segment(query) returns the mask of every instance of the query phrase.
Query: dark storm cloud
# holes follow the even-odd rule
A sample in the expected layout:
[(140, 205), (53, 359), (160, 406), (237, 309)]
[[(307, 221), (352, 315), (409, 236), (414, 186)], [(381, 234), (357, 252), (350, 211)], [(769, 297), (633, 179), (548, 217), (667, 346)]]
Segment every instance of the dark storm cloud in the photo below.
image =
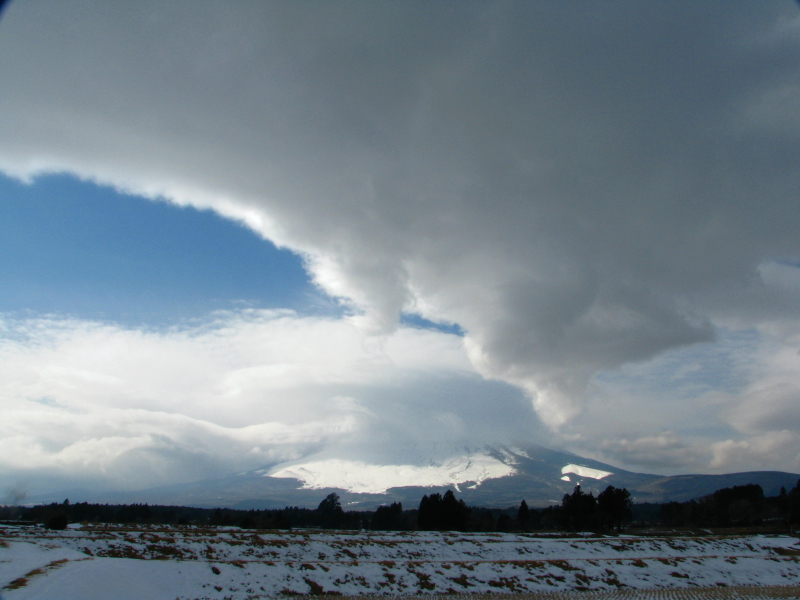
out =
[(471, 360), (483, 375), (525, 388), (543, 420), (557, 427), (582, 410), (586, 385), (596, 373), (714, 338), (720, 322), (752, 328), (777, 315), (792, 315), (798, 290), (766, 284), (759, 275), (777, 260), (796, 265), (800, 259), (800, 19), (795, 2), (771, 2), (642, 3), (530, 2), (278, 2), (247, 4), (184, 3), (128, 5), (19, 1), (6, 12), (0, 37), (0, 77), (5, 118), (0, 124), (0, 167), (23, 177), (45, 170), (66, 170), (135, 191), (214, 209), (303, 254), (317, 283), (363, 312), (363, 331), (380, 334), (392, 331), (402, 310), (462, 326)]

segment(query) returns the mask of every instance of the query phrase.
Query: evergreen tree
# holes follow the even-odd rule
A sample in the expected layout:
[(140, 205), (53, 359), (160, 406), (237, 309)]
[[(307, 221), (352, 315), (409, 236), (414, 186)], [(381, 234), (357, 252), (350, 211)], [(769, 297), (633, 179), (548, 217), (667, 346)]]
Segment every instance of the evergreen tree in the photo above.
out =
[(344, 513), (341, 507), (339, 496), (335, 493), (331, 493), (320, 503), (317, 509), (317, 513), (319, 524), (322, 528), (336, 528), (341, 526), (344, 520)]
[(716, 525), (724, 527), (734, 525), (747, 526), (760, 521), (764, 503), (764, 496), (762, 486), (755, 484), (748, 484), (741, 486), (735, 486), (718, 490), (711, 495), (710, 502), (710, 507), (713, 514), (713, 520)]
[(525, 500), (523, 499), (520, 505), (518, 510), (516, 519), (517, 523), (517, 528), (524, 531), (528, 528), (530, 521), (530, 511)]
[(259, 521), (258, 516), (255, 510), (250, 510), (239, 523), (239, 527), (243, 529), (257, 529)]
[(426, 531), (433, 531), (439, 529), (438, 525), (440, 520), (441, 504), (441, 497), (439, 493), (429, 495), (424, 495), (419, 506), (417, 518), (417, 525), (418, 529)]
[(397, 531), (405, 529), (405, 524), (402, 515), (402, 503), (393, 503), (389, 506), (381, 505), (372, 516), (370, 523), (370, 529), (375, 530)]
[(787, 509), (789, 521), (794, 524), (800, 523), (800, 481), (799, 479), (795, 487), (787, 494)]
[(417, 518), (417, 527), (421, 530), (431, 531), (466, 530), (469, 522), (470, 511), (463, 500), (457, 500), (452, 490), (448, 490), (443, 497), (438, 493), (423, 496), (419, 508)]
[(513, 522), (511, 518), (508, 514), (503, 513), (498, 516), (496, 526), (496, 530), (502, 532), (511, 532), (513, 527)]
[(592, 493), (586, 494), (582, 491), (580, 485), (576, 485), (572, 495), (565, 494), (562, 500), (560, 515), (561, 525), (568, 530), (590, 530), (595, 528), (597, 524), (596, 521), (597, 503)]
[(624, 522), (630, 519), (632, 503), (630, 494), (625, 488), (619, 489), (609, 485), (606, 489), (597, 496), (597, 506), (599, 515), (603, 526), (612, 529), (615, 527), (621, 531)]
[(449, 531), (465, 531), (468, 524), (470, 512), (463, 500), (457, 500), (452, 490), (448, 490), (442, 499), (441, 506), (440, 519), (438, 525), (438, 530)]

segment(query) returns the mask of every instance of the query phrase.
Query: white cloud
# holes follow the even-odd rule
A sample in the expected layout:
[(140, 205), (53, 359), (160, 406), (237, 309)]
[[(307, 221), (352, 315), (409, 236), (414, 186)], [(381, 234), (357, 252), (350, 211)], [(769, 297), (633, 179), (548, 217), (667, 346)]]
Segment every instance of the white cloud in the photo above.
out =
[(759, 435), (751, 436), (744, 440), (737, 441), (732, 439), (716, 442), (712, 445), (713, 455), (710, 466), (722, 472), (729, 472), (733, 466), (737, 470), (747, 471), (754, 470), (775, 470), (775, 465), (780, 464), (784, 470), (795, 473), (800, 471), (800, 435), (793, 431), (784, 430)]
[(698, 443), (692, 444), (681, 438), (671, 431), (666, 431), (653, 435), (644, 436), (633, 439), (625, 438), (606, 439), (600, 445), (601, 451), (617, 460), (629, 465), (635, 465), (646, 471), (681, 470), (702, 468), (703, 455)]
[(562, 440), (575, 451), (633, 469), (668, 474), (679, 472), (724, 472), (734, 470), (780, 470), (796, 472), (800, 469), (800, 412), (800, 338), (796, 322), (790, 319), (779, 318), (763, 322), (759, 327), (741, 331), (721, 329), (717, 342), (673, 351), (650, 361), (625, 367), (617, 371), (601, 373), (593, 382), (585, 411), (562, 432)]
[[(402, 328), (383, 340), (383, 345), (367, 344), (356, 326), (346, 319), (302, 318), (289, 311), (251, 311), (218, 314), (215, 319), (165, 331), (146, 331), (93, 322), (50, 318), (0, 321), (6, 334), (0, 341), (0, 476), (40, 479), (45, 474), (59, 474), (99, 485), (131, 488), (195, 479), (302, 458), (319, 452), (380, 456), (404, 456), (413, 461), (444, 458), (457, 446), (477, 445), (536, 425), (518, 406), (520, 397), (496, 384), (482, 384), (466, 358), (459, 337), (428, 330)], [(487, 419), (483, 414), (486, 394), (493, 398), (493, 410), (503, 406), (507, 410)]]
[[(481, 375), (525, 389), (540, 418), (564, 434), (598, 439), (584, 414), (596, 414), (596, 376), (635, 364), (657, 364), (690, 345), (718, 341), (721, 328), (771, 335), (764, 324), (776, 319), (797, 322), (795, 273), (769, 266), (798, 264), (800, 136), (792, 93), (800, 83), (800, 18), (793, 2), (673, 4), (447, 3), (298, 4), (293, 2), (228, 6), (200, 2), (140, 3), (123, 9), (106, 3), (18, 1), (4, 13), (0, 43), (0, 91), (5, 106), (0, 128), (0, 170), (24, 178), (47, 170), (65, 171), (170, 202), (211, 208), (302, 254), (317, 284), (356, 307), (358, 331), (319, 324), (346, 346), (365, 333), (391, 336), (401, 310), (462, 326), (469, 359)], [(289, 389), (287, 407), (304, 402), (300, 375), (322, 387), (343, 384), (339, 357), (310, 354), (306, 364), (236, 357), (223, 379), (206, 380), (210, 339), (226, 344), (224, 333), (200, 338), (177, 378), (149, 358), (137, 358), (155, 374), (143, 383), (118, 384), (121, 349), (48, 375), (77, 408), (81, 385), (107, 395), (115, 406), (164, 410), (195, 393), (191, 414), (208, 420), (221, 399), (235, 397), (242, 408), (227, 416), (232, 426), (267, 418), (263, 400)], [(627, 394), (598, 421), (631, 423), (631, 406), (642, 406), (640, 430), (624, 439), (647, 440), (667, 429), (684, 437), (688, 423), (709, 419), (716, 431), (703, 433), (703, 452), (732, 433), (705, 385), (683, 383), (676, 404)], [(361, 369), (348, 363), (346, 382), (392, 372), (368, 356)], [(166, 357), (184, 338), (180, 331), (157, 345)], [(269, 357), (278, 351), (266, 342), (250, 341)], [(15, 378), (35, 396), (42, 384)], [(86, 334), (102, 341), (108, 333), (99, 327)], [(87, 352), (76, 339), (70, 356)], [(405, 349), (395, 360), (417, 360)]]

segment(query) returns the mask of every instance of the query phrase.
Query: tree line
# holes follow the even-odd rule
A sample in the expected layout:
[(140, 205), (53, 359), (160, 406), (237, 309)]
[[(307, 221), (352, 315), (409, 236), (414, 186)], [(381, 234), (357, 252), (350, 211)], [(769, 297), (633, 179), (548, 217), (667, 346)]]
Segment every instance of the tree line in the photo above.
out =
[(671, 502), (659, 505), (658, 510), (660, 523), (667, 527), (744, 527), (761, 526), (771, 523), (788, 529), (800, 523), (800, 480), (789, 493), (783, 487), (777, 496), (766, 497), (759, 485), (751, 484), (722, 489), (704, 497), (683, 502)]
[(659, 504), (633, 504), (628, 490), (609, 486), (595, 497), (592, 492), (586, 493), (578, 484), (571, 494), (565, 494), (560, 504), (543, 508), (530, 508), (523, 499), (518, 506), (499, 509), (468, 506), (450, 490), (423, 496), (417, 509), (406, 509), (398, 502), (382, 506), (374, 511), (344, 511), (338, 494), (332, 493), (322, 500), (316, 509), (288, 507), (282, 509), (250, 510), (138, 504), (118, 505), (62, 502), (30, 507), (8, 506), (0, 507), (0, 521), (23, 521), (40, 523), (56, 529), (65, 528), (68, 523), (151, 524), (232, 526), (247, 529), (276, 529), (309, 528), (357, 530), (519, 532), (550, 530), (607, 532), (620, 531), (627, 526), (700, 527), (744, 527), (777, 524), (787, 529), (793, 524), (800, 523), (800, 480), (788, 494), (783, 488), (776, 497), (765, 497), (761, 487), (753, 484), (722, 489), (702, 498), (688, 501)]

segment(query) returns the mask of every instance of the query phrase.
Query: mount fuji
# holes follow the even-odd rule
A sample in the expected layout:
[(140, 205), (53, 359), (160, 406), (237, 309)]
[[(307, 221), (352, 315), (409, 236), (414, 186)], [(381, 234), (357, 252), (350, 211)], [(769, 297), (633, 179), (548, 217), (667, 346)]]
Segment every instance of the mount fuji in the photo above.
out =
[(469, 505), (491, 507), (512, 507), (524, 499), (531, 506), (546, 506), (556, 504), (577, 485), (596, 495), (609, 485), (630, 490), (634, 502), (683, 501), (712, 493), (721, 488), (752, 483), (761, 485), (766, 496), (777, 495), (782, 486), (788, 490), (794, 487), (800, 475), (782, 472), (765, 471), (712, 475), (688, 475), (666, 476), (631, 472), (597, 461), (566, 452), (548, 449), (537, 445), (515, 446), (494, 445), (441, 462), (423, 466), (407, 465), (378, 465), (357, 461), (334, 459), (298, 461), (204, 480), (106, 496), (103, 501), (256, 509), (281, 508), (287, 506), (316, 507), (325, 496), (333, 492), (338, 494), (346, 510), (370, 510), (380, 505), (400, 501), (407, 508), (416, 507), (423, 495), (451, 489)]

